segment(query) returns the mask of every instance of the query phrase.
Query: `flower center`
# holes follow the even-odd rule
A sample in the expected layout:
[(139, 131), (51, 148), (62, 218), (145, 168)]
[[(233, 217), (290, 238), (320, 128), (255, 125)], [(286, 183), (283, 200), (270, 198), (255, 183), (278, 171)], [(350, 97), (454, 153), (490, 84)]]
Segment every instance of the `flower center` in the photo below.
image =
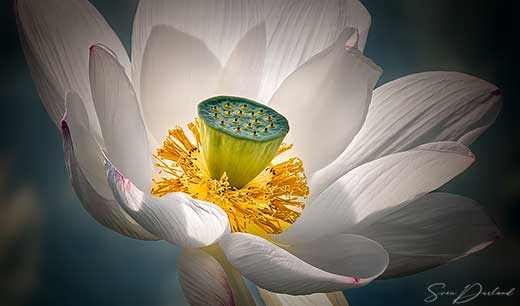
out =
[(200, 103), (198, 107), (199, 118), (188, 124), (194, 142), (187, 136), (182, 128), (178, 126), (170, 131), (162, 147), (158, 149), (156, 157), (159, 178), (154, 179), (151, 193), (157, 197), (173, 192), (185, 192), (197, 199), (211, 202), (221, 207), (228, 215), (232, 232), (248, 232), (261, 235), (279, 233), (283, 231), (299, 217), (304, 207), (303, 198), (307, 197), (309, 191), (306, 181), (302, 161), (295, 157), (276, 164), (272, 163), (273, 158), (291, 149), (292, 145), (282, 143), (289, 129), (287, 119), (269, 107), (246, 99), (234, 97), (215, 97)]

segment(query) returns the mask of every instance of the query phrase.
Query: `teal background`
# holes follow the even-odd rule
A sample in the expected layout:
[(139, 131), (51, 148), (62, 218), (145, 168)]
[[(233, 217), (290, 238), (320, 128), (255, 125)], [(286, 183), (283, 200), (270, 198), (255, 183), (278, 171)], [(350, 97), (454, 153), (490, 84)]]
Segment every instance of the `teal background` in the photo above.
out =
[[(20, 48), (11, 0), (2, 0), (0, 7), (1, 38), (0, 61), (0, 305), (126, 305), (144, 305), (149, 306), (184, 305), (176, 278), (175, 261), (178, 250), (164, 242), (142, 242), (123, 237), (100, 226), (83, 210), (71, 189), (66, 175), (59, 131), (54, 127), (40, 102)], [(438, 0), (407, 0), (397, 1), (363, 0), (374, 19), (365, 53), (385, 70), (380, 84), (408, 74), (430, 70), (454, 70), (469, 73), (495, 83), (502, 89), (504, 106), (497, 123), (471, 147), (479, 159), (469, 170), (442, 189), (476, 199), (496, 221), (503, 233), (503, 239), (484, 251), (457, 262), (409, 277), (375, 282), (363, 288), (346, 292), (352, 306), (394, 305), (411, 306), (422, 305), (430, 283), (445, 282), (454, 290), (461, 290), (465, 285), (478, 282), (490, 290), (497, 286), (506, 289), (518, 287), (515, 297), (483, 297), (464, 305), (520, 305), (520, 237), (518, 220), (520, 191), (519, 137), (520, 121), (517, 63), (513, 58), (515, 44), (518, 37), (514, 14), (519, 6), (511, 1), (476, 0), (470, 1)], [(137, 1), (133, 0), (92, 1), (105, 16), (128, 48), (130, 44), (132, 21)], [(442, 298), (432, 305), (451, 305), (450, 299)]]

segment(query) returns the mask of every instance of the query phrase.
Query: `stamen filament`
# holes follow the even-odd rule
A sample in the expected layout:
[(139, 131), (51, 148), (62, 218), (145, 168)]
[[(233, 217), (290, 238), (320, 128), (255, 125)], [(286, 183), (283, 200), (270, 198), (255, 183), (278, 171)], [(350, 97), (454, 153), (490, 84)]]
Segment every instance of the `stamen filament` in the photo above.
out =
[[(180, 126), (172, 129), (155, 157), (160, 178), (153, 180), (152, 194), (160, 197), (172, 192), (186, 192), (195, 198), (213, 203), (220, 206), (228, 215), (232, 232), (251, 232), (257, 234), (274, 234), (282, 232), (299, 217), (304, 207), (303, 199), (307, 197), (309, 192), (303, 167), (303, 163), (299, 158), (294, 157), (277, 164), (270, 164), (255, 178), (241, 188), (231, 187), (226, 172), (218, 179), (211, 178), (201, 150), (200, 129), (200, 122), (196, 119), (187, 125), (195, 142), (193, 143)], [(277, 156), (292, 149), (292, 145), (283, 143), (276, 152)]]

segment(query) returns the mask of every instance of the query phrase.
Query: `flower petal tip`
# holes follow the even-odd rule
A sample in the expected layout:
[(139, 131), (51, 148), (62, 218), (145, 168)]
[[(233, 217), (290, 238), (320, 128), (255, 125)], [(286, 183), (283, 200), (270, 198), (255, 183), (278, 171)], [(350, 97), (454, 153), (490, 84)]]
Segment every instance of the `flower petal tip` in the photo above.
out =
[(354, 49), (359, 50), (359, 37), (360, 39), (359, 31), (356, 29), (355, 28), (354, 34), (349, 37), (345, 43), (345, 46), (347, 50), (349, 50)]
[(89, 47), (89, 55), (91, 59), (94, 55), (102, 55), (109, 56), (116, 60), (116, 61), (120, 66), (119, 58), (117, 54), (111, 48), (106, 45), (102, 43), (95, 43)]
[(60, 126), (61, 124), (62, 133), (65, 130), (69, 130), (68, 124), (67, 121), (67, 113), (65, 112), (60, 121)]
[(113, 164), (108, 158), (105, 152), (103, 151), (102, 150), (102, 154), (105, 160), (105, 166), (107, 175), (109, 178), (114, 178), (114, 182), (115, 182), (122, 185), (121, 186), (125, 187), (125, 190), (129, 190), (126, 187), (130, 184), (132, 184), (131, 181), (126, 178)]

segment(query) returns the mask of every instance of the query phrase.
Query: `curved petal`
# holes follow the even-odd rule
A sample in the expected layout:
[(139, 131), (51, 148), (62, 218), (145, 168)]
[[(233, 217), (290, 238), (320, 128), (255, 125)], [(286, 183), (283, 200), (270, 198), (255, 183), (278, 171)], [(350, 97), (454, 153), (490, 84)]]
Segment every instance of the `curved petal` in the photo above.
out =
[(349, 306), (348, 302), (342, 292), (338, 292), (323, 294), (325, 293), (319, 293), (308, 295), (295, 296), (291, 295), (273, 293), (261, 288), (258, 288), (261, 296), (266, 306), (318, 306)]
[(368, 11), (358, 0), (325, 0), (321, 1), (309, 0), (291, 0), (289, 1), (281, 1), (280, 6), (267, 18), (268, 50), (266, 61), (266, 68), (260, 94), (260, 101), (269, 101), (282, 82), (293, 72), (312, 57), (326, 49), (336, 41), (345, 28), (355, 28), (359, 34), (358, 49), (363, 51), (371, 21)]
[(220, 64), (227, 62), (233, 50), (248, 31), (263, 21), (268, 8), (267, 1), (257, 0), (181, 0), (177, 1), (163, 0), (141, 0), (135, 16), (132, 43), (132, 59), (134, 84), (141, 89), (139, 80), (142, 68), (145, 51), (152, 29), (160, 25), (165, 25), (176, 29), (204, 43), (219, 60)]
[(327, 186), (347, 172), (362, 164), (386, 155), (410, 149), (425, 143), (440, 141), (458, 141), (466, 145), (470, 144), (493, 123), (501, 107), (499, 90), (492, 84), (468, 75), (452, 72), (427, 72), (411, 75), (391, 82), (376, 89), (364, 125), (348, 147), (334, 162), (317, 172), (309, 181), (310, 187), (316, 194), (324, 190)]
[(220, 245), (231, 264), (245, 277), (259, 286), (270, 291), (295, 295), (308, 294), (319, 292), (331, 292), (364, 285), (382, 273), (388, 264), (388, 256), (385, 250), (377, 243), (361, 236), (342, 234), (318, 241), (309, 242), (304, 245), (292, 245), (288, 251), (260, 237), (244, 233), (232, 233), (221, 240)]
[(123, 68), (108, 50), (101, 46), (97, 45), (90, 48), (90, 79), (93, 98), (102, 132), (108, 157), (115, 165), (141, 189), (147, 190), (151, 187), (152, 179), (152, 169), (151, 152), (148, 145), (148, 136), (140, 112), (138, 103), (132, 85), (127, 77)]
[(251, 29), (240, 42), (233, 52), (230, 58), (224, 67), (223, 71), (216, 95), (239, 96), (254, 100), (258, 100), (258, 93), (264, 67), (266, 48), (266, 35), (265, 22)]
[(106, 175), (102, 153), (99, 143), (93, 137), (90, 128), (88, 115), (81, 98), (76, 92), (69, 92), (66, 97), (66, 114), (62, 120), (62, 131), (70, 129), (70, 133), (63, 134), (64, 138), (67, 135), (72, 139), (63, 139), (71, 142), (70, 147), (71, 152), (70, 159), (74, 158), (88, 182), (94, 189), (97, 194), (106, 199), (113, 199), (113, 195), (106, 179)]
[(306, 207), (299, 219), (283, 233), (275, 237), (290, 243), (308, 241), (339, 232), (349, 232), (354, 226), (373, 214), (393, 209), (400, 204), (414, 199), (438, 188), (468, 168), (474, 161), (474, 155), (463, 145), (456, 142), (442, 142), (424, 145), (410, 151), (393, 154), (363, 165), (351, 171), (335, 182)]
[(219, 207), (210, 203), (196, 200), (184, 193), (171, 193), (160, 198), (155, 197), (148, 193), (144, 193), (140, 190), (129, 180), (122, 175), (107, 159), (106, 161), (108, 181), (116, 199), (123, 209), (143, 227), (155, 235), (169, 242), (185, 248), (195, 248), (208, 246), (220, 240), (222, 236), (229, 232), (229, 224), (227, 214)]
[(475, 201), (461, 196), (443, 193), (431, 193), (411, 203), (406, 204), (394, 211), (384, 215), (370, 218), (357, 226), (354, 231), (377, 241), (383, 245), (390, 255), (390, 264), (383, 277), (394, 277), (412, 274), (452, 261), (480, 250), (497, 240), (500, 235), (499, 231), (494, 223), (478, 205)]
[(156, 141), (160, 140), (168, 135), (168, 130), (178, 125), (183, 126), (197, 116), (196, 104), (211, 96), (216, 90), (221, 71), (221, 66), (217, 59), (205, 45), (203, 41), (199, 40), (171, 27), (159, 26), (153, 29), (144, 55), (141, 79), (141, 91), (143, 114), (146, 124)]
[(372, 96), (372, 91), (382, 72), (380, 68), (354, 48), (345, 49), (345, 41), (352, 37), (357, 37), (356, 30), (350, 28), (345, 30), (335, 44), (311, 59), (285, 80), (274, 96), (269, 105), (287, 117), (292, 128), (286, 140), (295, 145), (295, 152), (304, 162), (307, 176), (328, 164), (342, 153), (361, 127), (364, 121)]
[(233, 297), (233, 293), (230, 284), (228, 283), (226, 273), (218, 261), (210, 255), (203, 251), (195, 249), (183, 249), (177, 260), (178, 275), (180, 284), (187, 302), (192, 306), (232, 306), (236, 305)]
[(65, 110), (65, 98), (68, 91), (77, 92), (84, 102), (86, 109), (91, 121), (91, 127), (98, 141), (102, 141), (100, 130), (91, 96), (88, 67), (89, 55), (89, 47), (97, 43), (109, 46), (115, 53), (125, 69), (130, 69), (130, 63), (125, 50), (117, 36), (99, 12), (87, 0), (71, 0), (67, 1), (57, 0), (40, 1), (36, 0), (16, 0), (16, 7), (17, 20), (23, 48), (34, 80), (45, 107), (53, 120), (58, 126)]
[(70, 181), (75, 192), (86, 211), (98, 222), (108, 228), (128, 237), (144, 240), (160, 240), (156, 236), (152, 235), (138, 224), (125, 212), (119, 206), (114, 199), (107, 183), (100, 148), (90, 133), (88, 123), (88, 116), (80, 97), (76, 93), (67, 94), (67, 114), (62, 121), (62, 130), (65, 160)]

